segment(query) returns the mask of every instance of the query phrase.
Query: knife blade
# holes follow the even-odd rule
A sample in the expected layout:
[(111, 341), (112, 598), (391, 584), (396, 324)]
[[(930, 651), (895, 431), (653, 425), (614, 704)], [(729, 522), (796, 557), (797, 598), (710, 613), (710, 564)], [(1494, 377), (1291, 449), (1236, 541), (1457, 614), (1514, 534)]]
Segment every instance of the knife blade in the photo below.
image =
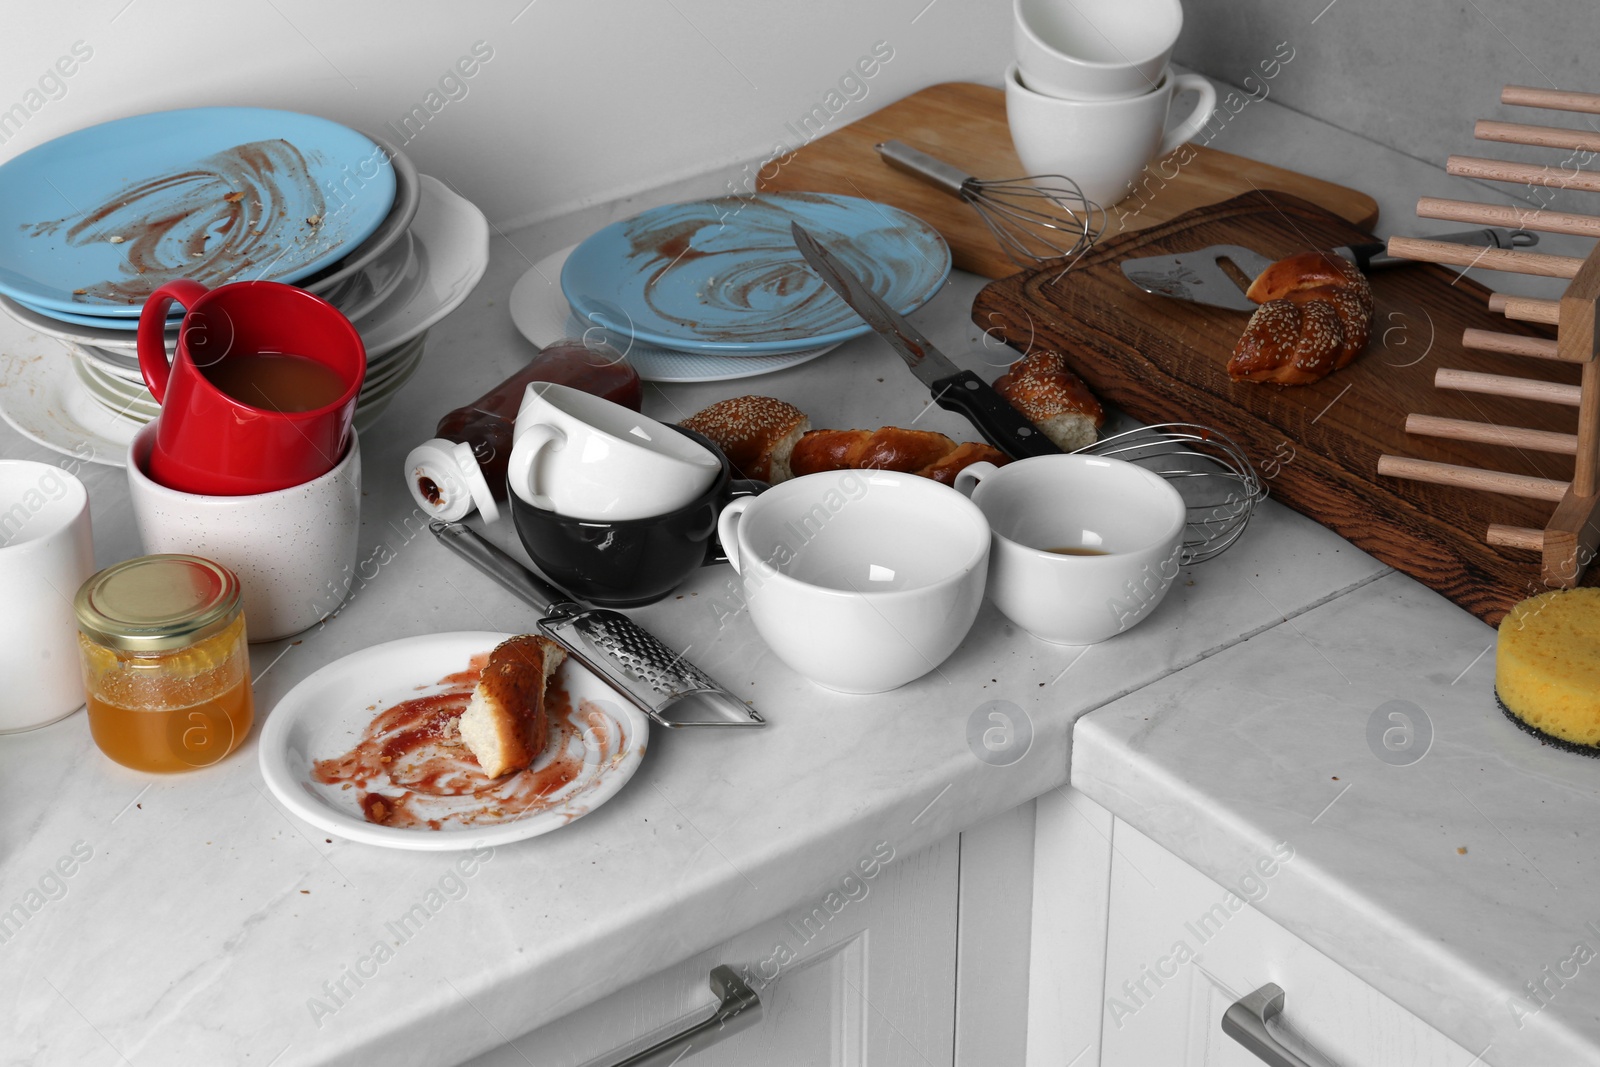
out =
[(798, 223), (790, 223), (797, 249), (825, 283), (867, 322), (900, 355), (915, 376), (928, 388), (936, 405), (965, 416), (990, 444), (1014, 459), (1061, 453), (1060, 449), (975, 372), (960, 370), (908, 321), (889, 306)]

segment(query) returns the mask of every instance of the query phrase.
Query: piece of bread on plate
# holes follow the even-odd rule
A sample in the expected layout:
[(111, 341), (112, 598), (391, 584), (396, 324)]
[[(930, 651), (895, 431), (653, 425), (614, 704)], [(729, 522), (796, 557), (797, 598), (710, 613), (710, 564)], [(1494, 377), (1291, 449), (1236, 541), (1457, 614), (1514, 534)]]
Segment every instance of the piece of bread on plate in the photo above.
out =
[(494, 778), (530, 767), (545, 747), (548, 733), (546, 694), (550, 680), (567, 656), (561, 646), (539, 635), (520, 635), (501, 643), (491, 652), (467, 708), (460, 717), (458, 727), (462, 741), (476, 757), (486, 776)]

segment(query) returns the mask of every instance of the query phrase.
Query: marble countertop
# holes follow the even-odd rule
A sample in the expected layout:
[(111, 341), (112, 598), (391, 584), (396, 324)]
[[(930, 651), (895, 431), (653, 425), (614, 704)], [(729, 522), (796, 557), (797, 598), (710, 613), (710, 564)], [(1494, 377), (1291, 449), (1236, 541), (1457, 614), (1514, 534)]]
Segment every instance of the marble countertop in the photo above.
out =
[[(429, 1065), (458, 1060), (547, 1022), (799, 904), (880, 839), (904, 856), (1066, 782), (1073, 720), (1262, 633), (1282, 641), (1283, 621), (1347, 596), (1390, 572), (1328, 531), (1269, 501), (1242, 542), (1218, 560), (1182, 573), (1161, 610), (1135, 630), (1091, 649), (1045, 646), (1017, 632), (987, 605), (967, 641), (939, 671), (883, 697), (842, 697), (814, 687), (773, 660), (744, 619), (721, 625), (733, 575), (724, 565), (702, 569), (674, 596), (634, 616), (755, 703), (771, 721), (763, 732), (657, 734), (631, 786), (594, 814), (544, 837), (495, 849), (395, 958), (332, 1015), (315, 1015), (311, 1001), (452, 871), (456, 857), (387, 851), (334, 839), (291, 817), (267, 794), (257, 769), (256, 736), (216, 768), (156, 779), (115, 766), (95, 752), (83, 716), (0, 741), (0, 908), (24, 897), (65, 856), (75, 873), (0, 944), (0, 1013), (6, 1018), (4, 1050), (37, 1065), (236, 1063), (292, 1065), (361, 1061)], [(532, 264), (608, 222), (662, 202), (721, 193), (730, 175), (712, 174), (495, 238), (490, 271), (465, 305), (432, 331), (421, 370), (364, 440), (362, 558), (389, 558), (326, 626), (252, 651), (259, 721), (292, 686), (325, 663), (377, 642), (436, 631), (525, 628), (530, 612), (421, 534), (399, 474), (405, 453), (443, 413), (502, 378), (532, 353), (508, 318), (506, 294)], [(669, 421), (722, 397), (755, 390), (792, 400), (823, 426), (910, 425), (971, 436), (957, 416), (935, 409), (885, 345), (861, 338), (806, 366), (743, 383), (649, 387), (645, 410)], [(1437, 169), (1263, 102), (1226, 129), (1214, 144), (1373, 191), (1388, 217), (1409, 220), (1412, 198), (1459, 187)], [(992, 376), (1011, 354), (985, 345), (967, 310), (983, 280), (960, 274), (914, 321), (958, 362)], [(138, 554), (122, 471), (88, 463), (79, 471), (90, 492), (100, 565)], [(978, 760), (967, 739), (976, 712), (989, 700), (1011, 701), (1027, 716), (1032, 747), (1006, 768)], [(64, 359), (54, 341), (0, 321), (0, 360)], [(68, 460), (0, 426), (3, 454), (63, 463)], [(1372, 658), (1393, 657), (1378, 628), (1363, 624)], [(1433, 610), (1442, 629), (1471, 621), (1444, 605)], [(515, 538), (504, 523), (488, 534), (509, 547)]]
[(1074, 786), (1212, 878), (1227, 880), (1272, 843), (1288, 842), (1295, 852), (1257, 908), (1491, 1065), (1600, 1064), (1600, 1000), (1592, 971), (1600, 943), (1600, 871), (1591, 838), (1600, 813), (1600, 763), (1544, 744), (1508, 723), (1493, 697), (1495, 631), (1409, 578), (1393, 573), (1080, 719), (1074, 732), (1071, 776)]

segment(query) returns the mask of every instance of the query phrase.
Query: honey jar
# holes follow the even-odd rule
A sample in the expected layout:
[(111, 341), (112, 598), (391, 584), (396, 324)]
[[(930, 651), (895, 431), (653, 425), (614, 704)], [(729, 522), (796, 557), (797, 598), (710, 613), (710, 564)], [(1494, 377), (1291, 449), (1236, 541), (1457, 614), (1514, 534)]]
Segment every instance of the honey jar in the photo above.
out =
[(94, 574), (79, 589), (75, 599), (82, 667), (91, 735), (102, 752), (117, 763), (142, 771), (171, 772), (208, 766), (224, 758), (246, 738), (254, 718), (244, 615), (241, 610), (239, 578), (228, 568), (197, 556), (166, 554), (130, 559)]

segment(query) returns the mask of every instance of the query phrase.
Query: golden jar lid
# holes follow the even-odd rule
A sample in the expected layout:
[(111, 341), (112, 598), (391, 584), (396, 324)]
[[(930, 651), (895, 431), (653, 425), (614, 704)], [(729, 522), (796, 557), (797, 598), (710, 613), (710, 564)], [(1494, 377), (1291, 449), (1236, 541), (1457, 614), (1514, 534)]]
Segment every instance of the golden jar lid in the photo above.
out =
[(224, 629), (240, 611), (240, 582), (230, 569), (204, 558), (178, 554), (160, 554), (134, 558), (101, 570), (85, 581), (76, 594), (74, 605), (81, 633), (104, 647), (135, 652), (158, 652), (188, 647)]

